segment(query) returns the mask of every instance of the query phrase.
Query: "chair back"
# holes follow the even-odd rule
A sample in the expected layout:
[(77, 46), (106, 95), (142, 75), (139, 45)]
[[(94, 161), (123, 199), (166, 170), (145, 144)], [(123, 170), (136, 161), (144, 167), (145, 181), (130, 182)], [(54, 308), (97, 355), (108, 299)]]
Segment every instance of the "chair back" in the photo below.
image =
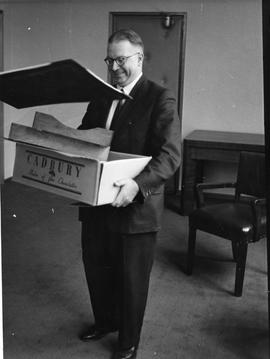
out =
[(265, 162), (265, 153), (246, 152), (244, 151), (240, 153), (240, 157), (238, 170), (236, 190), (236, 199), (240, 199), (239, 198), (241, 194), (255, 197), (262, 198), (266, 196), (266, 185)]

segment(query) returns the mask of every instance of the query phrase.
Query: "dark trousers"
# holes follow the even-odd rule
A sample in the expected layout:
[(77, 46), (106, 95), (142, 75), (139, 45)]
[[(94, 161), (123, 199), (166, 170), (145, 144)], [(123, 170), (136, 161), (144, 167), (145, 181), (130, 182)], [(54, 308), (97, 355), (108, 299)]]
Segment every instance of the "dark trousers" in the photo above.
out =
[(82, 222), (82, 250), (83, 260), (91, 301), (96, 326), (103, 328), (115, 329), (119, 331), (119, 348), (126, 349), (132, 346), (138, 346), (139, 342), (147, 298), (149, 285), (150, 273), (152, 268), (155, 244), (156, 242), (156, 233), (128, 234), (111, 233), (105, 227), (96, 228), (90, 223)]

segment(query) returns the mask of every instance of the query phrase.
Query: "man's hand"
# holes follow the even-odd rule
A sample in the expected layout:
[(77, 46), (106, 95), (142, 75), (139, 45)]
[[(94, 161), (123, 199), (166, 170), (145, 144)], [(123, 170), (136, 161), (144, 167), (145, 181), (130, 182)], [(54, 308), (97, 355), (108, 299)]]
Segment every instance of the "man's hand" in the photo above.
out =
[(120, 190), (116, 198), (112, 204), (112, 206), (117, 207), (125, 207), (131, 203), (139, 191), (139, 188), (137, 183), (132, 179), (128, 178), (129, 179), (122, 179), (115, 182), (114, 185), (120, 188)]

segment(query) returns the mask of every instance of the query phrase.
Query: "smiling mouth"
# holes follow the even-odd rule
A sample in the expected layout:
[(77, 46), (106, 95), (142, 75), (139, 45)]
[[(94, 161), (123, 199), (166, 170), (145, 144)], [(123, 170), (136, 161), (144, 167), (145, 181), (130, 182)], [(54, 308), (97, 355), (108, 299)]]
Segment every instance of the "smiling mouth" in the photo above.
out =
[(121, 83), (126, 80), (125, 72), (121, 71), (122, 72), (119, 72), (115, 71), (117, 72), (112, 72), (112, 80), (114, 84), (119, 84), (121, 81)]
[(113, 75), (118, 77), (125, 74), (124, 70), (123, 72), (122, 70), (120, 73), (118, 69), (117, 71), (113, 72)]

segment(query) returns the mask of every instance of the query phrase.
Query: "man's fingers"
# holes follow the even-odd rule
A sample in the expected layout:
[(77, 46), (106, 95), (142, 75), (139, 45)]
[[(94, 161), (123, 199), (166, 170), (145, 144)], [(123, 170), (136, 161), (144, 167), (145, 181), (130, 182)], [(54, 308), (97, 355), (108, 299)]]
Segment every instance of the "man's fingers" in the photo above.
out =
[(125, 207), (131, 203), (133, 201), (129, 198), (125, 197), (120, 197), (120, 198), (118, 197), (112, 204), (112, 206), (117, 207)]
[(126, 179), (122, 179), (115, 181), (114, 185), (120, 188), (120, 190), (115, 200), (112, 204), (112, 206), (117, 207), (125, 207), (131, 203), (135, 197), (138, 192), (139, 188), (137, 184), (133, 179), (129, 179), (125, 178)]

